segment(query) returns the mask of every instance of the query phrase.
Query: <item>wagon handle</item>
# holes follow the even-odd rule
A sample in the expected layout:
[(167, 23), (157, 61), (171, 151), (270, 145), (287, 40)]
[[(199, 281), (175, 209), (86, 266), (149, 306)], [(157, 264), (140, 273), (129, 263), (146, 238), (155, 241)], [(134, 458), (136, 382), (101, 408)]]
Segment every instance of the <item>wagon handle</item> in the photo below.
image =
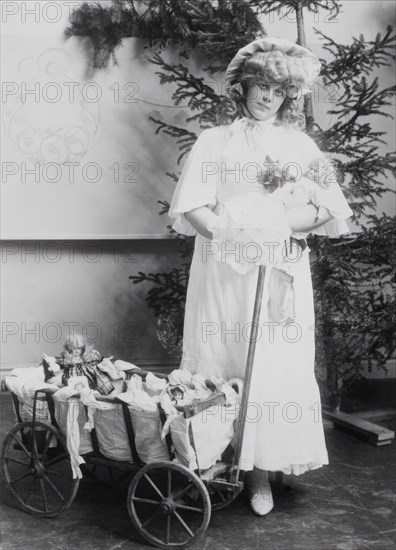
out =
[(252, 327), (249, 344), (244, 382), (239, 415), (237, 422), (237, 427), (235, 440), (236, 444), (232, 466), (231, 483), (237, 483), (239, 479), (240, 467), (240, 459), (247, 415), (247, 411), (252, 375), (259, 321), (261, 309), (266, 269), (265, 265), (260, 265), (259, 267), (256, 292), (254, 305)]

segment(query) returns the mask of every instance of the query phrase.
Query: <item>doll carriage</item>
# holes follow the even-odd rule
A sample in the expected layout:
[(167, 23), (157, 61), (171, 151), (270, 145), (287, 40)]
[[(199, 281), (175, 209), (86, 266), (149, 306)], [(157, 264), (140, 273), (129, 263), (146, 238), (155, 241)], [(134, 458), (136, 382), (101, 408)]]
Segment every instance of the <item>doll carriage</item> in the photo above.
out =
[[(79, 452), (85, 462), (82, 466), (83, 476), (95, 480), (100, 469), (105, 469), (109, 472), (108, 482), (129, 482), (127, 509), (134, 528), (147, 541), (157, 548), (184, 548), (194, 545), (203, 537), (209, 524), (212, 512), (227, 507), (243, 490), (243, 474), (239, 466), (255, 348), (256, 334), (261, 305), (265, 268), (260, 265), (254, 309), (252, 335), (249, 345), (245, 378), (233, 443), (234, 450), (227, 460), (225, 455), (210, 468), (201, 470), (197, 461), (198, 468), (193, 470), (174, 461), (171, 433), (166, 436), (168, 460), (143, 461), (138, 451), (134, 423), (128, 404), (114, 396), (98, 396), (96, 400), (113, 405), (120, 415), (112, 427), (122, 426), (126, 433), (131, 459), (126, 461), (115, 460), (102, 455), (98, 434), (94, 427), (89, 434), (91, 446), (87, 453)], [(80, 479), (73, 475), (70, 453), (65, 435), (58, 422), (53, 395), (56, 389), (46, 388), (35, 391), (31, 419), (24, 422), (21, 413), (21, 404), (17, 396), (11, 391), (17, 422), (5, 437), (2, 450), (1, 463), (6, 485), (21, 509), (33, 515), (50, 518), (59, 514), (71, 505), (77, 494)], [(214, 405), (223, 403), (226, 397), (220, 392), (205, 400), (191, 404), (177, 407), (184, 418), (190, 419)], [(195, 449), (193, 428), (189, 423), (189, 434), (191, 445)], [(48, 420), (44, 422), (39, 414), (46, 407)], [(165, 412), (160, 410), (159, 416), (162, 424), (166, 421)], [(139, 369), (138, 374), (144, 379), (148, 373)], [(2, 385), (2, 389), (8, 391), (7, 385)], [(137, 372), (132, 370), (127, 377)], [(167, 378), (162, 373), (158, 377)]]

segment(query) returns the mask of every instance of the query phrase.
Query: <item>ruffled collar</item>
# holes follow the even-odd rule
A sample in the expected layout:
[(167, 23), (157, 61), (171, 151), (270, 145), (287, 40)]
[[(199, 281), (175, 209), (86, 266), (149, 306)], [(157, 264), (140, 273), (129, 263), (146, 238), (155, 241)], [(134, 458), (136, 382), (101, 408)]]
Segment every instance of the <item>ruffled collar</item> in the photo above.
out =
[(244, 116), (237, 120), (233, 122), (233, 125), (236, 121), (238, 123), (239, 122), (243, 125), (250, 128), (258, 127), (259, 128), (266, 127), (270, 127), (274, 125), (277, 120), (277, 118), (275, 114), (274, 116), (266, 120), (258, 120), (248, 116)]
[(278, 126), (276, 113), (274, 116), (266, 120), (258, 120), (246, 115), (234, 120), (228, 128), (228, 138), (242, 134), (248, 143), (249, 148), (253, 149), (257, 149), (259, 145), (259, 139), (260, 135), (263, 131), (267, 131)]

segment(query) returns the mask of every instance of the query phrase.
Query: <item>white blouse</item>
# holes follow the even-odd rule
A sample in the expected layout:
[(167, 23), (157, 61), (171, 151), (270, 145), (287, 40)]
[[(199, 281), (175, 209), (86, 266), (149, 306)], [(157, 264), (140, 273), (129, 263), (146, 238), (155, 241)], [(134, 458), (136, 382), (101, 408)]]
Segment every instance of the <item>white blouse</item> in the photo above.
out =
[[(285, 209), (311, 202), (317, 206), (324, 206), (335, 218), (310, 232), (335, 237), (350, 231), (345, 221), (353, 214), (337, 181), (328, 176), (326, 184), (315, 181), (312, 163), (319, 163), (316, 168), (330, 162), (309, 136), (302, 132), (276, 124), (275, 116), (265, 121), (257, 121), (244, 117), (236, 120), (231, 124), (203, 130), (194, 144), (184, 165), (170, 204), (169, 216), (175, 220), (172, 227), (176, 232), (191, 236), (196, 235), (196, 229), (184, 218), (184, 213), (198, 207), (206, 205), (219, 216), (218, 228), (233, 227), (266, 230), (266, 239), (281, 238), (292, 235), (299, 237), (307, 235), (292, 233), (285, 214)], [(290, 181), (270, 194), (259, 181), (266, 170), (266, 162), (278, 162), (277, 167), (293, 176), (295, 181)], [(210, 229), (217, 229), (212, 223)]]

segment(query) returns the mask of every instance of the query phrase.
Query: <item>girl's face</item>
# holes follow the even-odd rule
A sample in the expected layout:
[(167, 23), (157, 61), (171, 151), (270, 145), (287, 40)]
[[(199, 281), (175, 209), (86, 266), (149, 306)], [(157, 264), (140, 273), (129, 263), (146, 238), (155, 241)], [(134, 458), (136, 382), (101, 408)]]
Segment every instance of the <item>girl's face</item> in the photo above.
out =
[(246, 105), (249, 112), (255, 119), (264, 121), (276, 115), (284, 100), (283, 90), (281, 85), (256, 84), (249, 85), (246, 97)]

